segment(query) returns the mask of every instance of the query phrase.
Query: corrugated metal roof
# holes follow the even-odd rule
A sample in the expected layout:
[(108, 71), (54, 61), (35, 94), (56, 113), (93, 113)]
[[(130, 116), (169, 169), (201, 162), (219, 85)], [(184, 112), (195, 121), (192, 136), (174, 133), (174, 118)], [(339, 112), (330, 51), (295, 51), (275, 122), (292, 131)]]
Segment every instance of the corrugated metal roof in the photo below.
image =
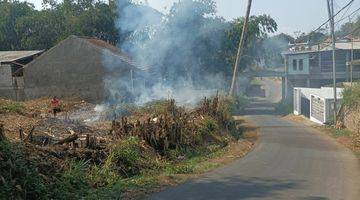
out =
[[(360, 42), (358, 41), (354, 42), (353, 43), (353, 44), (350, 42), (339, 42), (335, 43), (335, 48), (338, 49), (347, 50), (351, 50), (353, 45), (353, 50), (354, 49), (360, 49)], [(330, 45), (322, 49), (322, 51), (327, 50), (332, 50), (332, 46)]]
[[(286, 51), (282, 52), (283, 55), (287, 55), (312, 53), (322, 51), (320, 52), (328, 51), (332, 50), (332, 46), (331, 43), (326, 44), (324, 43), (319, 46), (317, 45), (313, 45), (310, 49), (302, 51)], [(338, 42), (335, 44), (335, 48), (339, 50), (351, 50), (351, 48), (355, 49), (356, 50), (360, 49), (360, 41), (354, 41), (353, 44), (350, 42)], [(318, 49), (319, 48), (321, 49)]]
[(23, 58), (29, 57), (34, 55), (42, 53), (45, 50), (36, 50), (32, 51), (0, 51), (0, 63), (13, 62), (19, 60)]

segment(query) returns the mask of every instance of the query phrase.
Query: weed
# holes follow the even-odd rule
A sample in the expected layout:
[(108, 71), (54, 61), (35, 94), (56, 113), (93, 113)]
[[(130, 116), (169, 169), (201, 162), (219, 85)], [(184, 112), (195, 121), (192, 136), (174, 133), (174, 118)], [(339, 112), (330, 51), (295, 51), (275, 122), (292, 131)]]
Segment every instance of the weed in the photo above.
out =
[(356, 83), (358, 84), (354, 84), (352, 88), (348, 88), (343, 91), (343, 101), (342, 101), (345, 106), (350, 106), (348, 107), (356, 106), (360, 104), (360, 83)]
[(275, 105), (275, 110), (278, 114), (282, 115), (286, 115), (291, 113), (292, 111), (292, 107), (291, 103), (285, 100), (283, 100), (281, 101)]
[(139, 163), (141, 158), (141, 154), (139, 146), (139, 139), (140, 138), (131, 136), (126, 138), (125, 138), (117, 142), (112, 149), (110, 154), (107, 159), (105, 165), (105, 167), (110, 168), (116, 168), (120, 170), (120, 173), (126, 177), (129, 177), (140, 173)]
[(331, 135), (332, 137), (337, 138), (342, 136), (346, 136), (348, 137), (352, 136), (352, 132), (346, 129), (337, 129), (331, 126), (326, 126), (326, 128)]
[(87, 195), (91, 187), (88, 183), (86, 173), (87, 167), (87, 163), (83, 161), (69, 161), (67, 169), (66, 169), (56, 181), (52, 188), (55, 200), (56, 199), (78, 199)]
[(2, 182), (0, 185), (0, 199), (47, 199), (47, 192), (44, 183), (43, 179), (40, 177), (36, 168), (32, 163), (26, 160), (24, 155), (22, 152), (22, 147), (19, 145), (14, 145), (6, 141), (0, 141), (0, 182)]
[(20, 103), (18, 102), (7, 101), (3, 102), (0, 102), (0, 113), (9, 113), (9, 112), (22, 114), (24, 109), (24, 106)]

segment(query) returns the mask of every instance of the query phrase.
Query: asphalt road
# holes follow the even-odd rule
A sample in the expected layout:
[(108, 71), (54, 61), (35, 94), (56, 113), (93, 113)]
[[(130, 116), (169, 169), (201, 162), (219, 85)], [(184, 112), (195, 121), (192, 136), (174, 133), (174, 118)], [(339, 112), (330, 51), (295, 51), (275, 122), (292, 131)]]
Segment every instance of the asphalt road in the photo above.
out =
[[(340, 200), (360, 200), (360, 165), (359, 161), (353, 153), (341, 146), (332, 139), (327, 136), (317, 132), (313, 129), (297, 123), (284, 120), (279, 117), (273, 115), (252, 115), (247, 118), (259, 127), (259, 140), (253, 150), (246, 156), (242, 159), (236, 161), (231, 164), (207, 173), (198, 179), (187, 182), (178, 186), (166, 189), (163, 191), (148, 198), (152, 200), (215, 200), (258, 199), (284, 199), (289, 200), (293, 199), (306, 200), (325, 200), (329, 199)], [(262, 112), (257, 110), (256, 114)]]

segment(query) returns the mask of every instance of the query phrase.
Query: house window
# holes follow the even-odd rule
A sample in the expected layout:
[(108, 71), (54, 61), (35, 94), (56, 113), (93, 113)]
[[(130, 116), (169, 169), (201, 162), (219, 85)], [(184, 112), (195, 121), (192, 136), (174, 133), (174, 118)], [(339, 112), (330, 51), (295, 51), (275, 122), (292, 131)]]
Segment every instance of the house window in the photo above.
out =
[(299, 59), (299, 71), (303, 71), (303, 59)]
[(292, 64), (294, 72), (295, 71), (297, 70), (297, 60), (294, 59)]

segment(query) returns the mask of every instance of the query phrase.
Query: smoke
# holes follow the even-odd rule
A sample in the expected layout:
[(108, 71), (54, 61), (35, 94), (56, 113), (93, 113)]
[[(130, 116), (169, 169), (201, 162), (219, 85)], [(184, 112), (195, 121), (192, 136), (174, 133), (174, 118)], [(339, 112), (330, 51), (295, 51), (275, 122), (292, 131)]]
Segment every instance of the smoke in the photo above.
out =
[[(130, 56), (137, 66), (133, 73), (131, 78), (112, 74), (105, 78), (105, 85), (108, 90), (109, 96), (107, 103), (114, 104), (129, 101), (141, 105), (154, 100), (173, 98), (181, 105), (193, 105), (206, 96), (215, 95), (217, 91), (225, 88), (228, 84), (225, 80), (221, 64), (218, 69), (206, 68), (219, 61), (214, 56), (221, 47), (221, 43), (227, 24), (214, 16), (216, 6), (211, 0), (183, 0), (175, 3), (168, 14), (164, 15), (147, 6), (131, 3), (127, 0), (117, 0), (118, 19), (116, 23), (121, 36), (127, 35), (126, 40), (117, 45)], [(112, 71), (122, 65), (105, 53), (102, 60), (108, 71)]]

